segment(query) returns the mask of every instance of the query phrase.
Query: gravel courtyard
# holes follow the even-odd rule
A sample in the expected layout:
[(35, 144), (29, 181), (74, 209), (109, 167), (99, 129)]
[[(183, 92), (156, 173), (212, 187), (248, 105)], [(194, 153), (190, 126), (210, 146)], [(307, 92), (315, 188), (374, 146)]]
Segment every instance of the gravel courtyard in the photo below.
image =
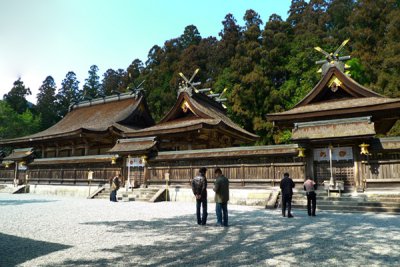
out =
[(195, 222), (194, 203), (164, 202), (160, 203), (128, 202), (111, 203), (106, 200), (91, 200), (71, 198), (48, 197), (36, 195), (20, 195), (0, 194), (0, 266), (189, 266), (400, 266), (400, 216), (378, 214), (347, 214), (322, 212), (311, 218), (306, 215), (305, 211), (295, 210), (293, 219), (282, 218), (277, 210), (266, 210), (259, 208), (229, 205), (230, 227), (224, 228), (212, 226), (216, 221), (213, 204), (209, 204), (209, 226), (198, 226)]

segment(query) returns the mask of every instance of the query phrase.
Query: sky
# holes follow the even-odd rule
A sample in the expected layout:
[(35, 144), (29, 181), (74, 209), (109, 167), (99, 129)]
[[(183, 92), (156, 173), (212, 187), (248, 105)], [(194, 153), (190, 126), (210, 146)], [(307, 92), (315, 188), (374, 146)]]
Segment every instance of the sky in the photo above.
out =
[(107, 69), (126, 69), (136, 57), (145, 63), (149, 49), (155, 45), (163, 46), (165, 41), (180, 36), (187, 25), (196, 25), (202, 37), (217, 36), (223, 27), (221, 23), (227, 13), (232, 13), (240, 25), (244, 25), (243, 16), (248, 8), (258, 12), (264, 24), (274, 12), (286, 20), (291, 0), (201, 0), (195, 1), (173, 0), (38, 0), (0, 0), (0, 100), (12, 87), (14, 82), (20, 77), (24, 84), (31, 89), (32, 95), (26, 98), (35, 104), (39, 87), (49, 74), (54, 78), (58, 89), (68, 71), (75, 71), (81, 87), (88, 75), (89, 66), (98, 65), (100, 80)]

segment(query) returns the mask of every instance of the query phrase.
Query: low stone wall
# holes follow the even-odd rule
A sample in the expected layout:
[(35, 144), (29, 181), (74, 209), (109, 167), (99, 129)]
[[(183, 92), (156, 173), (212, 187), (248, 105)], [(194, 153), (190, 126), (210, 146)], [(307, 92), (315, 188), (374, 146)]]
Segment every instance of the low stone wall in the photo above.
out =
[[(263, 206), (271, 208), (275, 206), (276, 202), (279, 192), (279, 188), (273, 188), (269, 189), (230, 189), (230, 197), (229, 204), (243, 205), (258, 206)], [(174, 187), (169, 187), (169, 197), (170, 201), (183, 202), (195, 202), (195, 198), (190, 188)], [(213, 190), (209, 189), (207, 190), (208, 196), (208, 203), (214, 203), (215, 194)]]
[[(89, 186), (74, 186), (54, 185), (30, 185), (29, 189), (29, 193), (33, 194), (48, 195), (54, 195), (66, 197), (70, 197), (87, 198), (89, 195)], [(98, 186), (91, 186), (90, 189), (90, 193), (92, 193), (100, 187)]]

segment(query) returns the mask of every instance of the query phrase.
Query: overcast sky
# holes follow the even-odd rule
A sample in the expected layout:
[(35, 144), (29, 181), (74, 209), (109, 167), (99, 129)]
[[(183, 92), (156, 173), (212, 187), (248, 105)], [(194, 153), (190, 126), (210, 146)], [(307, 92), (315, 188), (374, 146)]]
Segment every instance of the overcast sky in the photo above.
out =
[(180, 36), (186, 26), (192, 24), (197, 27), (202, 37), (213, 36), (217, 37), (222, 28), (221, 22), (227, 13), (232, 13), (240, 25), (244, 25), (243, 16), (247, 9), (253, 9), (260, 14), (262, 21), (266, 22), (271, 14), (276, 13), (286, 20), (291, 0), (201, 0), (195, 1), (173, 0), (111, 0), (107, 1), (93, 0), (0, 0), (0, 99), (12, 88), (14, 81), (21, 77), (25, 85), (31, 89), (33, 96), (27, 97), (29, 101), (36, 103), (36, 95), (41, 84), (48, 75), (52, 75), (59, 87), (67, 72), (75, 71), (82, 87), (90, 66), (96, 64), (99, 68), (99, 75), (101, 79), (104, 72), (109, 68), (117, 69), (121, 68), (126, 69), (134, 59), (138, 58), (145, 62), (150, 48), (156, 44), (162, 46), (166, 40)]

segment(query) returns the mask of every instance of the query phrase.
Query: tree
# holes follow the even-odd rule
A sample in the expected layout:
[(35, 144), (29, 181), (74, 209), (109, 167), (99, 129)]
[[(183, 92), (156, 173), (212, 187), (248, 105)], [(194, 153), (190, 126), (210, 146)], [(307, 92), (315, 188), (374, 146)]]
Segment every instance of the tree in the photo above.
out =
[(77, 79), (76, 75), (73, 71), (69, 71), (66, 75), (64, 79), (61, 84), (61, 88), (59, 90), (56, 96), (58, 106), (57, 111), (57, 116), (60, 118), (64, 117), (73, 101), (77, 101), (79, 97), (79, 82)]
[(10, 91), (10, 92), (4, 95), (4, 99), (10, 106), (13, 109), (18, 113), (21, 114), (26, 111), (29, 107), (29, 104), (27, 100), (26, 101), (26, 96), (31, 95), (31, 92), (29, 88), (26, 88), (20, 77), (18, 80), (13, 83), (13, 87)]
[(389, 15), (393, 9), (399, 9), (398, 4), (396, 5), (397, 0), (380, 0), (374, 1), (362, 0), (356, 2), (354, 10), (350, 19), (351, 29), (351, 35), (353, 52), (353, 56), (359, 58), (361, 63), (365, 68), (368, 79), (371, 82), (367, 86), (373, 89), (380, 89), (375, 84), (381, 71), (384, 57), (378, 53), (384, 49), (387, 41), (385, 37), (389, 22)]
[[(246, 24), (242, 39), (238, 43), (235, 56), (232, 60), (231, 67), (232, 73), (231, 78), (233, 78), (233, 88), (228, 94), (229, 103), (231, 107), (230, 112), (235, 121), (242, 125), (247, 130), (262, 134), (266, 129), (265, 119), (266, 111), (265, 101), (269, 94), (267, 86), (267, 81), (264, 76), (263, 69), (260, 62), (264, 55), (262, 44), (262, 36), (260, 28), (262, 22), (259, 15), (253, 10), (247, 10), (244, 16)], [(263, 144), (268, 141), (262, 140)]]
[(379, 68), (380, 70), (377, 75), (376, 88), (378, 88), (378, 92), (382, 93), (390, 97), (400, 97), (400, 27), (399, 29), (400, 21), (400, 2), (397, 0), (397, 6), (395, 1), (388, 1), (392, 7), (391, 11), (388, 15), (388, 22), (386, 26), (386, 31), (384, 37), (384, 46), (378, 53), (378, 57), (382, 59), (382, 63)]
[(189, 25), (185, 27), (184, 32), (179, 39), (182, 47), (184, 49), (192, 45), (198, 45), (202, 39), (200, 34), (196, 26), (192, 25)]
[(224, 68), (229, 67), (232, 59), (235, 55), (236, 51), (236, 47), (242, 35), (241, 28), (232, 14), (227, 14), (222, 22), (223, 28), (219, 34), (221, 40), (216, 43), (216, 53), (210, 59), (214, 61), (214, 65), (217, 67), (215, 71), (217, 72), (213, 75), (216, 75), (222, 74)]
[[(124, 85), (125, 83), (127, 88), (134, 88), (134, 86), (140, 83), (140, 78), (142, 74), (145, 67), (142, 61), (138, 59), (136, 59), (128, 66), (127, 71), (124, 80)], [(149, 61), (149, 64), (156, 64), (156, 62), (150, 63)], [(160, 47), (156, 46), (154, 46), (158, 48)], [(151, 61), (150, 56), (149, 59)]]
[(125, 71), (121, 69), (117, 71), (116, 71), (112, 69), (108, 69), (103, 75), (103, 77), (104, 77), (102, 81), (101, 90), (100, 90), (103, 95), (110, 95), (114, 93), (115, 92), (123, 92), (126, 90), (126, 86), (123, 85), (127, 83), (123, 81), (127, 75)]
[(56, 89), (56, 85), (52, 76), (47, 76), (39, 89), (39, 93), (37, 95), (37, 102), (36, 109), (41, 116), (41, 129), (43, 130), (48, 128), (56, 123), (60, 119), (57, 114), (57, 110), (56, 95), (55, 96)]
[(99, 83), (100, 78), (97, 73), (99, 69), (98, 68), (96, 65), (92, 65), (89, 70), (88, 73), (89, 75), (87, 79), (85, 79), (85, 83), (83, 87), (83, 96), (92, 98), (96, 96), (98, 94), (101, 87), (100, 81)]
[(21, 114), (19, 114), (5, 101), (0, 100), (0, 139), (14, 138), (31, 134), (35, 133), (39, 130), (40, 122), (40, 116), (35, 116), (28, 108)]

